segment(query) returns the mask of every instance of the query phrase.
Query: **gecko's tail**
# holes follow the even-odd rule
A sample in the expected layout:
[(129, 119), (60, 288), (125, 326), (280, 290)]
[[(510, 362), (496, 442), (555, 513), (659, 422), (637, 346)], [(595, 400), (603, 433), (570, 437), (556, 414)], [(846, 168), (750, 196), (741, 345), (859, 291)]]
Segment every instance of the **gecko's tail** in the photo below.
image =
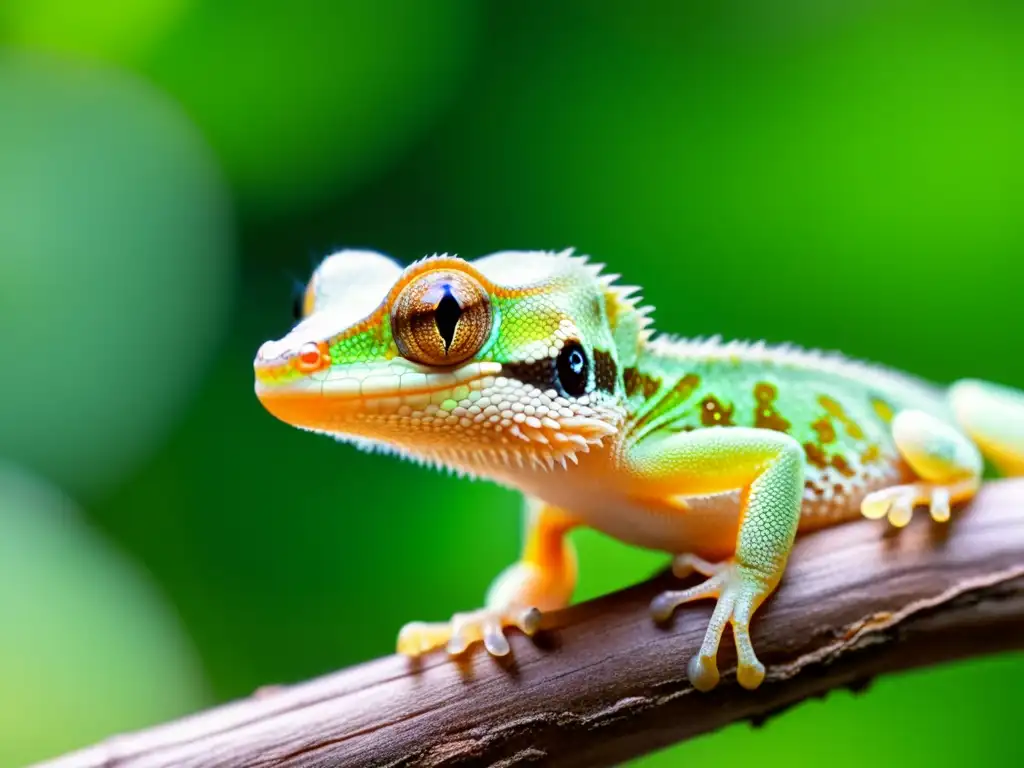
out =
[(1010, 388), (978, 380), (961, 380), (949, 389), (948, 398), (958, 424), (975, 442), (985, 457), (1006, 476), (1024, 476), (1024, 392)]

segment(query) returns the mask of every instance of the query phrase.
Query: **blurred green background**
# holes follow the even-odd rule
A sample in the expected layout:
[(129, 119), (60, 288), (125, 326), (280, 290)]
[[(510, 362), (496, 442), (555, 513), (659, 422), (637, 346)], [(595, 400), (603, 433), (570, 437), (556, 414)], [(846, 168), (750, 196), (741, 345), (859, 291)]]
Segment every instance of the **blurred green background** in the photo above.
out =
[[(0, 397), (0, 766), (15, 766), (239, 696), (265, 684), (296, 681), (391, 651), (398, 626), (477, 605), (490, 578), (517, 554), (519, 501), (513, 493), (456, 479), (289, 429), (263, 412), (252, 395), (251, 359), (260, 342), (289, 327), (294, 286), (325, 253), (342, 246), (375, 248), (407, 261), (438, 250), (473, 256), (501, 249), (578, 247), (644, 287), (660, 328), (687, 335), (718, 333), (840, 349), (942, 381), (969, 374), (1024, 387), (1024, 132), (1024, 7), (1018, 2), (570, 2), (171, 0), (4, 0), (0, 7), (0, 339), (5, 367)], [(1008, 656), (885, 679), (859, 697), (841, 693), (794, 709), (757, 730), (739, 725), (638, 762), (649, 767), (716, 761), (755, 765), (1020, 765), (1024, 752), (1015, 734), (1024, 702), (1024, 658)], [(639, 580), (665, 560), (583, 532), (581, 599)]]

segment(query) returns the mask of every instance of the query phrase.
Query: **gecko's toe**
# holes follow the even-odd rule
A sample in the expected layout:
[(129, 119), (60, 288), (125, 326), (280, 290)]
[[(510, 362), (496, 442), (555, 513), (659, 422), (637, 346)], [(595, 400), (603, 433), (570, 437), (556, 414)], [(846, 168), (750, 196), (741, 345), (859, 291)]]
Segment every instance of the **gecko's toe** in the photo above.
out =
[(871, 519), (881, 519), (887, 517), (889, 522), (893, 527), (900, 528), (905, 527), (911, 521), (914, 508), (918, 502), (919, 489), (917, 485), (901, 485), (872, 492), (865, 497), (861, 505), (861, 512), (864, 517)]
[(683, 590), (672, 590), (660, 592), (652, 601), (649, 610), (655, 622), (662, 623), (667, 622), (680, 605), (699, 599), (717, 597), (725, 580), (722, 573), (709, 578), (699, 585)]
[(888, 520), (891, 525), (896, 528), (902, 528), (907, 526), (910, 522), (912, 518), (915, 505), (915, 498), (910, 494), (904, 493), (896, 496), (893, 500), (888, 515)]
[(410, 657), (416, 657), (428, 652), (442, 645), (448, 640), (448, 624), (419, 622), (409, 623), (402, 627), (399, 633), (397, 641), (397, 652)]
[(680, 579), (685, 578), (695, 572), (711, 577), (728, 565), (728, 563), (712, 563), (695, 555), (687, 553), (674, 556), (671, 564), (671, 568), (673, 575)]
[(889, 512), (892, 502), (891, 498), (887, 496), (884, 492), (875, 492), (866, 496), (862, 502), (861, 507), (861, 514), (868, 519), (877, 520), (884, 518)]
[(951, 505), (949, 489), (943, 486), (939, 486), (934, 489), (932, 493), (929, 509), (932, 519), (937, 522), (947, 522), (951, 516)]
[(905, 527), (911, 520), (915, 503), (915, 495), (909, 486), (896, 486), (871, 493), (866, 496), (861, 505), (861, 512), (864, 517), (875, 520), (886, 518), (893, 527), (900, 528)]

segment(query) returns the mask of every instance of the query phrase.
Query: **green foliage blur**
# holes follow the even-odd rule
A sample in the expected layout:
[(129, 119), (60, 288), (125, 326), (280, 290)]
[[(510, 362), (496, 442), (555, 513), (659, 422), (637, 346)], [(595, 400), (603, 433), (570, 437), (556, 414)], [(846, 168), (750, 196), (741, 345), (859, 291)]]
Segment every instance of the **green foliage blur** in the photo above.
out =
[[(251, 358), (261, 341), (281, 335), (290, 323), (293, 290), (319, 258), (337, 247), (369, 247), (409, 260), (438, 250), (470, 257), (501, 249), (578, 247), (645, 288), (659, 327), (679, 334), (761, 338), (843, 350), (945, 382), (968, 374), (1024, 388), (1024, 87), (1024, 4), (1000, 0), (569, 3), (390, 0), (287, 3), (253, 0), (2, 0), (0, 15), (0, 497), (0, 766), (16, 766), (239, 696), (266, 684), (296, 681), (391, 651), (398, 626), (411, 619), (437, 619), (478, 604), (491, 577), (517, 554), (519, 498), (487, 484), (466, 482), (290, 429), (263, 412), (252, 394)], [(865, 760), (907, 766), (1020, 765), (1024, 752), (1013, 730), (1024, 703), (1024, 658), (1007, 656), (885, 679), (857, 697), (844, 692), (795, 708), (758, 729), (742, 724), (637, 762), (645, 766), (711, 764), (861, 766)], [(582, 532), (580, 599), (642, 579), (666, 559)]]

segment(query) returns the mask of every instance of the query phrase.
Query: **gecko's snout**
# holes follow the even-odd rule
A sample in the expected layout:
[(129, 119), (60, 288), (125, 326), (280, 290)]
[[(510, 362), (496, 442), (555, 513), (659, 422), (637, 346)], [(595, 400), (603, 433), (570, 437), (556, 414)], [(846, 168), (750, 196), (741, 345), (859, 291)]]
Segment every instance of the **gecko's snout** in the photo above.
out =
[(277, 385), (288, 378), (293, 366), (288, 347), (279, 341), (266, 341), (258, 348), (253, 363), (254, 372), (258, 393), (265, 387)]
[(271, 340), (261, 344), (257, 351), (254, 361), (254, 367), (257, 367), (280, 363), (285, 351), (280, 342)]

